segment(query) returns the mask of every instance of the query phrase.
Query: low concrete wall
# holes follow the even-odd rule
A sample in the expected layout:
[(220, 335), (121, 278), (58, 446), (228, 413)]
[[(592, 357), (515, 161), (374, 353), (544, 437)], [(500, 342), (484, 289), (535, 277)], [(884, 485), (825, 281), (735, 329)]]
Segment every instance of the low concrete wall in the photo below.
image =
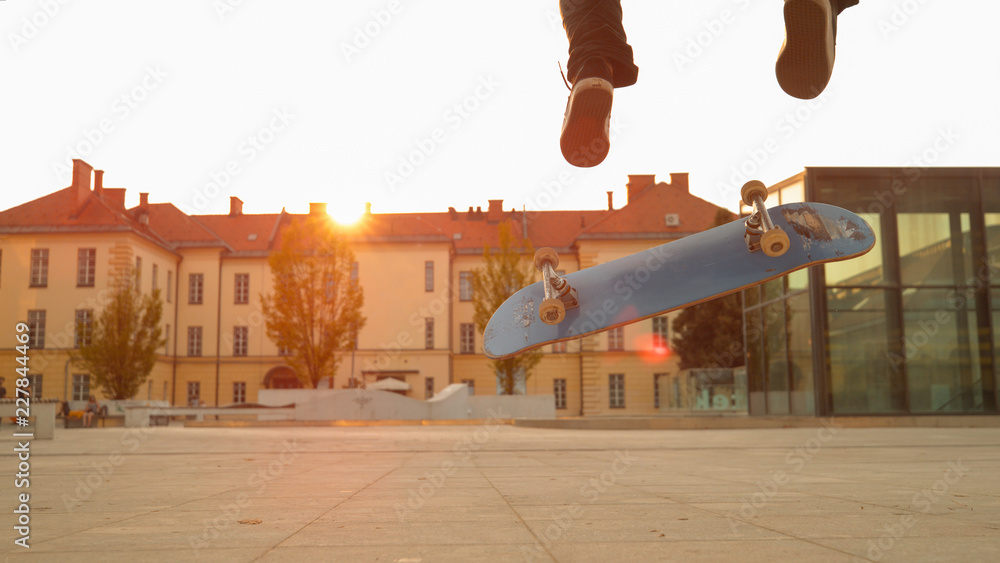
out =
[[(437, 420), (510, 418), (555, 419), (554, 396), (469, 396), (468, 385), (454, 384), (445, 388), (428, 401), (413, 399), (392, 392), (362, 389), (342, 389), (338, 390), (312, 389), (260, 390), (258, 396), (258, 402), (263, 405), (278, 406), (295, 403), (296, 412), (295, 419), (302, 421), (335, 420)], [(258, 420), (278, 420), (263, 413)]]

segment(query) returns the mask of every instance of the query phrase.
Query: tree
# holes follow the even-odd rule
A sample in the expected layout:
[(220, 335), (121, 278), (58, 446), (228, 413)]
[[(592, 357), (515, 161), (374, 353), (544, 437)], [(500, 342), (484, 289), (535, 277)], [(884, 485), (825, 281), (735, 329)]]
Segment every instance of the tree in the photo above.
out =
[(329, 219), (309, 216), (304, 221), (292, 223), (284, 233), (280, 249), (269, 256), (269, 265), (275, 280), (272, 294), (261, 297), (267, 335), (275, 344), (292, 352), (287, 361), (301, 380), (315, 388), (322, 377), (335, 374), (341, 360), (340, 351), (354, 349), (358, 332), (363, 328), (366, 320), (361, 313), (364, 297), (354, 269), (354, 255), (346, 242), (333, 228)]
[[(508, 222), (501, 222), (499, 226), (499, 249), (494, 254), (488, 244), (484, 248), (484, 266), (473, 271), (472, 278), (473, 288), (474, 322), (479, 332), (483, 333), (492, 314), (511, 295), (534, 281), (533, 266), (528, 262), (522, 259), (522, 255), (533, 256), (534, 251), (529, 240), (524, 240), (518, 245)], [(490, 361), (503, 394), (515, 394), (518, 379), (526, 381), (534, 368), (542, 360), (542, 353), (536, 350), (524, 353), (507, 359)]]
[[(725, 368), (743, 366), (745, 361), (743, 352), (742, 297), (741, 293), (736, 293), (683, 309), (673, 322), (673, 350), (680, 357), (680, 369), (719, 367)], [(733, 220), (733, 214), (720, 208), (713, 223), (713, 228), (727, 223)], [(732, 354), (735, 344), (741, 353)], [(727, 360), (720, 362), (720, 357)]]
[(80, 345), (77, 351), (69, 355), (73, 363), (91, 374), (97, 387), (111, 400), (131, 399), (147, 379), (154, 366), (158, 356), (157, 350), (166, 343), (160, 323), (162, 318), (162, 303), (159, 289), (155, 289), (149, 294), (143, 295), (135, 285), (135, 276), (124, 273), (114, 277), (110, 286), (107, 304), (92, 323), (79, 322), (76, 328)]

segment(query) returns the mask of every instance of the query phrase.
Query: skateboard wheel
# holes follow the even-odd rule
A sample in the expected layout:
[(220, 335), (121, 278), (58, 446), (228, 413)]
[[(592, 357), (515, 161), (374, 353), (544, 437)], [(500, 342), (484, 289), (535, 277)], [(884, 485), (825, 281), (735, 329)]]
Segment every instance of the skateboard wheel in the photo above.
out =
[(557, 252), (552, 248), (548, 247), (544, 247), (537, 250), (534, 256), (534, 265), (539, 271), (543, 271), (543, 266), (547, 261), (551, 266), (554, 269), (559, 265), (559, 258)]
[(545, 324), (552, 325), (560, 323), (565, 317), (566, 311), (564, 303), (558, 299), (546, 299), (541, 304), (539, 310), (539, 317)]
[(790, 246), (789, 237), (779, 227), (765, 233), (761, 237), (760, 243), (762, 249), (767, 256), (776, 257), (783, 255), (787, 251)]
[(767, 199), (767, 188), (763, 182), (756, 180), (751, 180), (743, 185), (741, 189), (741, 198), (746, 205), (753, 206), (753, 195), (760, 195), (762, 201)]

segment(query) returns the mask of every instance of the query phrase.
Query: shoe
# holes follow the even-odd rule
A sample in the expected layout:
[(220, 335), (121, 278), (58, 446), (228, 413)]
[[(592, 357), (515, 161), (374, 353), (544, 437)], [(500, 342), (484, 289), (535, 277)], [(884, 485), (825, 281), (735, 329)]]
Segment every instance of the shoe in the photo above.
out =
[[(599, 70), (593, 73), (586, 72), (595, 65), (585, 64), (581, 74), (586, 78), (578, 78), (573, 85), (566, 107), (560, 140), (560, 144), (563, 156), (571, 164), (578, 167), (592, 167), (601, 163), (607, 156), (610, 146), (609, 130), (611, 110), (614, 90), (611, 81), (610, 69), (603, 60), (597, 59)], [(606, 74), (603, 77), (594, 74)]]
[(812, 99), (818, 96), (826, 87), (831, 77), (835, 59), (836, 21), (837, 17), (829, 0), (785, 0), (784, 9), (785, 33), (785, 41), (779, 53), (775, 69), (777, 79), (782, 89), (791, 96), (802, 99)]

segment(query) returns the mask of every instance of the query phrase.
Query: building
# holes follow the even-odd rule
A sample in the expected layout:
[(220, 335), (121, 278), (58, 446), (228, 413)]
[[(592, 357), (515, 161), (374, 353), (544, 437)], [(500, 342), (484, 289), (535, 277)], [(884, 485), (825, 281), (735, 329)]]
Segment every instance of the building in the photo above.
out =
[(750, 414), (852, 415), (997, 414), (997, 355), (1000, 350), (1000, 190), (1000, 168), (907, 168), (811, 168), (770, 188), (769, 204), (809, 201), (828, 203), (856, 212), (873, 226), (878, 240), (874, 249), (863, 257), (804, 270), (744, 292), (744, 325)]
[[(137, 207), (125, 209), (125, 189), (104, 187), (103, 172), (74, 159), (72, 186), (0, 213), (0, 318), (31, 326), (30, 365), (35, 395), (81, 401), (91, 392), (89, 373), (79, 373), (69, 360), (69, 353), (78, 343), (77, 322), (87, 323), (101, 308), (113, 273), (134, 268), (143, 292), (161, 289), (164, 302), (163, 327), (168, 339), (145, 388), (136, 399), (166, 400), (175, 405), (222, 405), (256, 401), (258, 389), (298, 386), (298, 380), (282, 353), (267, 337), (260, 300), (273, 284), (266, 257), (279, 246), (285, 228), (306, 216), (284, 213), (244, 215), (241, 200), (233, 196), (227, 215), (188, 215), (169, 203), (151, 203), (144, 192)], [(357, 351), (348, 353), (328, 384), (340, 389), (356, 381), (426, 399), (450, 383), (468, 383), (477, 394), (496, 394), (495, 379), (473, 323), (471, 272), (482, 264), (484, 245), (498, 246), (498, 225), (505, 221), (519, 238), (528, 238), (535, 247), (550, 246), (560, 251), (560, 269), (570, 272), (658, 245), (710, 227), (721, 208), (689, 194), (687, 174), (671, 174), (670, 183), (656, 182), (654, 175), (629, 175), (627, 205), (615, 210), (610, 196), (607, 210), (529, 212), (503, 209), (503, 200), (490, 200), (487, 208), (437, 213), (377, 214), (369, 211), (359, 223), (344, 230), (356, 258), (356, 275), (365, 292), (364, 314), (369, 321), (359, 335)], [(526, 384), (526, 393), (554, 395), (560, 416), (657, 413), (657, 378), (676, 372), (676, 361), (661, 352), (670, 332), (666, 315), (573, 342), (546, 347), (544, 359)], [(14, 330), (0, 335), (0, 369), (12, 374), (16, 363)], [(325, 204), (310, 204), (311, 214), (325, 214)]]

